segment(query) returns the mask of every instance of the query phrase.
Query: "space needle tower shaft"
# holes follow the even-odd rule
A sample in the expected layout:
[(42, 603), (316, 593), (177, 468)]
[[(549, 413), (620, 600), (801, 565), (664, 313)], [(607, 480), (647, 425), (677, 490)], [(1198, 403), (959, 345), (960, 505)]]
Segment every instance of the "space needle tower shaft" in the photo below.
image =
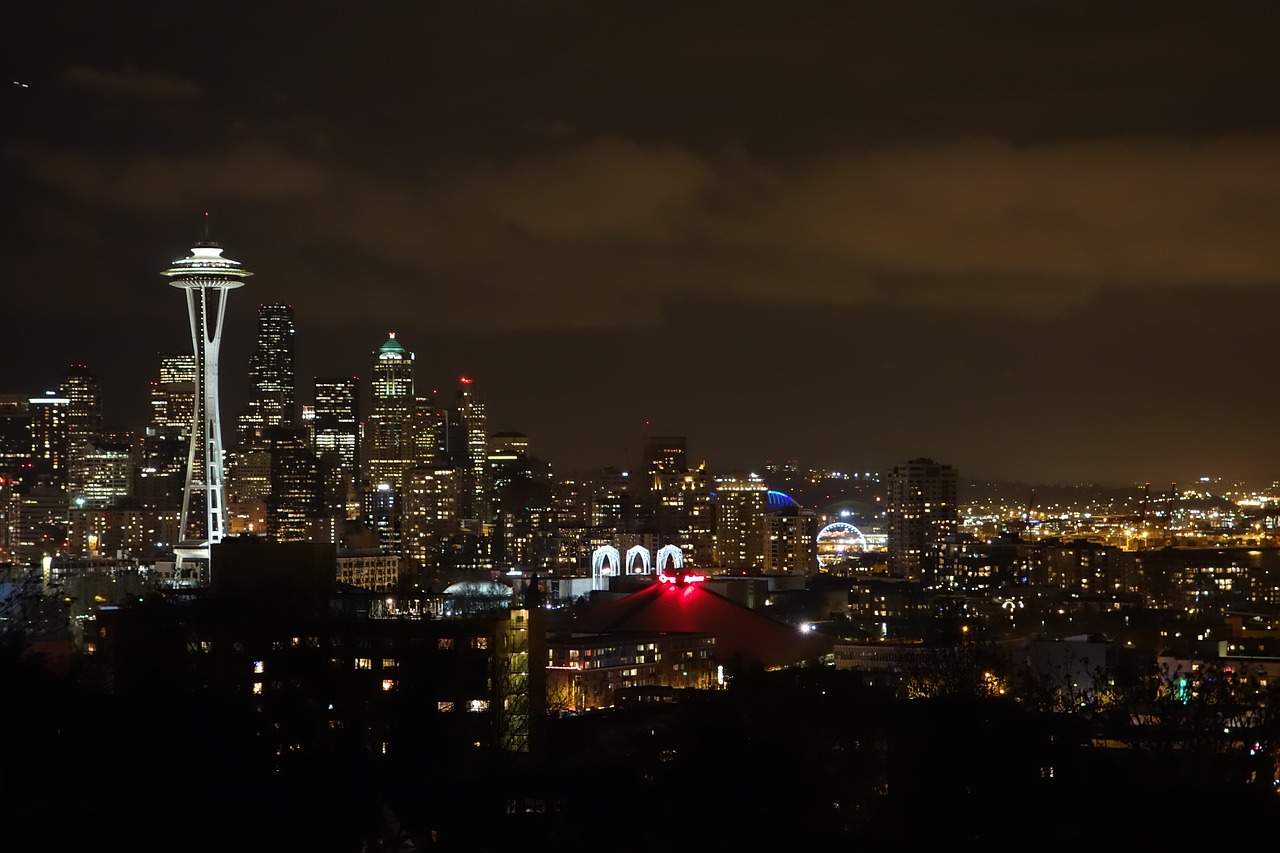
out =
[(180, 521), (180, 541), (175, 549), (177, 568), (180, 575), (188, 568), (183, 563), (200, 562), (207, 566), (210, 546), (221, 541), (225, 532), (225, 494), (223, 474), (223, 454), (218, 396), (219, 352), (228, 291), (242, 286), (251, 273), (238, 262), (224, 257), (222, 247), (215, 242), (203, 241), (194, 246), (189, 257), (174, 260), (171, 267), (161, 272), (171, 285), (185, 290), (196, 366), (196, 383), (187, 468)]

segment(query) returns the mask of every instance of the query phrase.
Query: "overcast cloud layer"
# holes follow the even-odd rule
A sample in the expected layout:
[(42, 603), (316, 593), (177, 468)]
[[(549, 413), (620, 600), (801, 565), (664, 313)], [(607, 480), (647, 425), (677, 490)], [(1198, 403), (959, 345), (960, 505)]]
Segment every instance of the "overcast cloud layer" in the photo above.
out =
[(498, 429), (523, 429), (558, 467), (628, 463), (645, 429), (683, 431), (713, 466), (750, 465), (783, 455), (814, 465), (872, 469), (923, 453), (981, 475), (1126, 482), (1210, 473), (1264, 480), (1280, 477), (1280, 455), (1265, 437), (1278, 412), (1265, 366), (1273, 356), (1268, 318), (1280, 304), (1280, 116), (1272, 7), (978, 4), (738, 5), (715, 11), (665, 4), (323, 4), (305, 18), (231, 2), (212, 16), (152, 18), (94, 6), (22, 11), (5, 47), (13, 62), (0, 157), (11, 215), (2, 239), (6, 313), (23, 320), (0, 344), (0, 390), (35, 394), (74, 360), (90, 364), (109, 390), (108, 416), (140, 423), (157, 352), (187, 346), (181, 303), (156, 272), (201, 236), (207, 210), (213, 235), (258, 275), (234, 299), (223, 370), (227, 409), (243, 401), (256, 302), (290, 300), (298, 310), (300, 373), (360, 375), (387, 330), (396, 329), (420, 357), (419, 381), (447, 389), (459, 371), (480, 377)]

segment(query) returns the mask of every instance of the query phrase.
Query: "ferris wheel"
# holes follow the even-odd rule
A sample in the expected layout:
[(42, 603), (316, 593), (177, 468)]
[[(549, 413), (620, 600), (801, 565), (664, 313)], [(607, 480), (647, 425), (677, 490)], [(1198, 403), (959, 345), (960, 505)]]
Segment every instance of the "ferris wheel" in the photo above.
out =
[(837, 521), (824, 526), (815, 536), (818, 563), (820, 567), (833, 566), (870, 549), (866, 537), (858, 528), (847, 522)]

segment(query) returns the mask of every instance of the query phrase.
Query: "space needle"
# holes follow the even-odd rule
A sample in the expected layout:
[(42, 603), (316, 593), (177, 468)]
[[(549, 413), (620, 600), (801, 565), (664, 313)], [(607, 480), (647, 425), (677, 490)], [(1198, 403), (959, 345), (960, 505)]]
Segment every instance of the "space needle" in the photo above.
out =
[(189, 257), (174, 259), (171, 267), (161, 272), (172, 286), (186, 290), (196, 369), (196, 382), (186, 478), (180, 520), (180, 540), (175, 547), (176, 578), (205, 581), (211, 545), (221, 542), (225, 532), (225, 500), (222, 445), (218, 395), (218, 358), (228, 291), (243, 286), (243, 279), (253, 275), (238, 262), (222, 256), (223, 249), (218, 243), (209, 241), (206, 228), (206, 240), (195, 244)]

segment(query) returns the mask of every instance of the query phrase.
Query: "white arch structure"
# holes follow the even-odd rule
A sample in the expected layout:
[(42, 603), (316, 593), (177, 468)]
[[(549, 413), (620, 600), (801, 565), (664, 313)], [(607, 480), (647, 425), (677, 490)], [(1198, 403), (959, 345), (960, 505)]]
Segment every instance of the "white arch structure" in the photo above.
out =
[(664, 566), (669, 563), (672, 569), (677, 570), (683, 568), (683, 553), (679, 547), (675, 545), (668, 544), (659, 550), (656, 557), (655, 566), (656, 571), (660, 574), (664, 572)]
[[(646, 575), (651, 573), (651, 560), (649, 552), (644, 546), (637, 545), (630, 548), (626, 553), (625, 574), (644, 574)], [(641, 565), (641, 569), (638, 570), (634, 568), (637, 555), (640, 559)]]
[(604, 545), (594, 550), (592, 558), (592, 566), (593, 590), (599, 590), (604, 589), (603, 578), (607, 576), (617, 576), (621, 574), (621, 558), (617, 548), (609, 545)]

